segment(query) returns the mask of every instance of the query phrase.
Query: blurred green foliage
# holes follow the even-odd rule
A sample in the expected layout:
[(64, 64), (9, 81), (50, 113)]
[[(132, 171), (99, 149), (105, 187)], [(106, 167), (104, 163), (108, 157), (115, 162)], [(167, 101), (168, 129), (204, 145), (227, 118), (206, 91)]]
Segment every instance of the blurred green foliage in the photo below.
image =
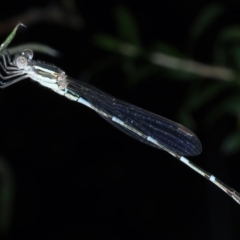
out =
[(202, 10), (193, 23), (188, 36), (189, 40), (189, 44), (192, 48), (196, 42), (204, 33), (207, 28), (223, 13), (224, 8), (221, 4), (217, 3), (213, 3), (215, 4), (209, 4), (206, 8)]
[[(218, 2), (205, 7), (195, 19), (190, 29), (188, 37), (188, 52), (181, 52), (173, 46), (160, 41), (155, 43), (150, 50), (141, 45), (140, 39), (141, 39), (139, 28), (130, 11), (126, 7), (118, 6), (115, 11), (115, 18), (117, 29), (117, 36), (107, 36), (103, 34), (94, 35), (93, 43), (99, 47), (114, 54), (118, 54), (122, 69), (126, 76), (129, 86), (134, 86), (151, 75), (160, 73), (175, 79), (192, 81), (189, 88), (183, 104), (178, 113), (181, 122), (185, 125), (191, 128), (197, 127), (191, 113), (207, 105), (221, 94), (233, 87), (238, 86), (240, 63), (240, 26), (231, 26), (223, 28), (216, 37), (216, 41), (212, 53), (214, 59), (213, 64), (232, 74), (227, 75), (223, 77), (222, 71), (214, 75), (216, 70), (210, 65), (205, 65), (207, 71), (212, 71), (213, 74), (208, 76), (215, 78), (218, 81), (212, 81), (205, 85), (203, 81), (206, 77), (198, 71), (197, 66), (193, 64), (188, 68), (187, 63), (183, 60), (189, 60), (194, 51), (197, 42), (207, 31), (224, 13), (224, 6)], [(231, 92), (231, 98), (224, 98), (221, 104), (210, 112), (206, 114), (206, 124), (214, 124), (224, 113), (232, 114), (238, 118), (240, 111), (240, 100), (238, 96), (238, 92)], [(224, 140), (222, 149), (225, 154), (232, 154), (240, 151), (240, 137), (238, 137), (239, 126), (235, 125), (237, 130)], [(153, 57), (158, 55), (164, 57), (161, 64), (161, 60), (154, 62)], [(145, 61), (139, 67), (139, 59)], [(165, 64), (166, 60), (169, 60), (169, 65)], [(166, 56), (176, 58), (168, 58)]]
[[(221, 31), (217, 37), (214, 52), (214, 59), (215, 63), (219, 65), (223, 65), (231, 67), (237, 67), (237, 71), (239, 68), (239, 50), (240, 34), (240, 30), (239, 26), (229, 26), (231, 27), (227, 27), (222, 30)], [(230, 63), (228, 62), (229, 58), (232, 60)]]
[(137, 23), (135, 19), (127, 7), (122, 6), (118, 6), (115, 10), (115, 14), (117, 29), (119, 38), (124, 42), (125, 42), (136, 45), (134, 46), (136, 47), (140, 47), (141, 45), (140, 36), (138, 31), (138, 27)]
[[(239, 118), (240, 108), (239, 86), (240, 54), (240, 26), (229, 26), (222, 29), (216, 37), (216, 41), (212, 53), (213, 59), (213, 63), (234, 73), (234, 78), (226, 77), (224, 82), (215, 75), (215, 80), (207, 84), (202, 80), (206, 79), (206, 75), (202, 74), (198, 69), (200, 65), (190, 59), (195, 50), (197, 42), (206, 32), (217, 19), (224, 13), (224, 9), (223, 5), (215, 3), (209, 5), (199, 13), (189, 30), (188, 41), (188, 52), (181, 52), (175, 47), (165, 42), (157, 41), (152, 45), (150, 49), (144, 47), (141, 41), (141, 29), (133, 15), (127, 7), (118, 5), (114, 11), (117, 32), (116, 36), (112, 36), (104, 34), (93, 35), (92, 43), (99, 48), (109, 52), (109, 55), (89, 68), (86, 74), (90, 76), (106, 70), (114, 65), (118, 65), (126, 77), (126, 86), (133, 87), (153, 75), (160, 76), (164, 75), (179, 80), (191, 80), (190, 86), (185, 97), (185, 100), (178, 112), (179, 117), (183, 124), (191, 128), (197, 127), (192, 114), (195, 111), (207, 105), (221, 94), (230, 89), (231, 93), (231, 97), (225, 97), (219, 105), (206, 114), (206, 124), (213, 124), (222, 116), (227, 113)], [(1, 172), (1, 176), (5, 185), (0, 187), (0, 210), (2, 211), (0, 215), (0, 233), (6, 232), (9, 227), (13, 195), (13, 188), (12, 179), (6, 178), (12, 174), (6, 174), (7, 168), (4, 166), (5, 172)], [(222, 150), (225, 154), (232, 154), (240, 152), (240, 126), (236, 124), (236, 130), (233, 132), (223, 141)], [(1, 47), (0, 52), (5, 49), (14, 37), (19, 26), (17, 25)], [(208, 71), (217, 71), (209, 66)], [(5, 166), (3, 161), (0, 158), (0, 165)], [(9, 211), (6, 218), (6, 209)], [(231, 88), (237, 89), (231, 92)]]

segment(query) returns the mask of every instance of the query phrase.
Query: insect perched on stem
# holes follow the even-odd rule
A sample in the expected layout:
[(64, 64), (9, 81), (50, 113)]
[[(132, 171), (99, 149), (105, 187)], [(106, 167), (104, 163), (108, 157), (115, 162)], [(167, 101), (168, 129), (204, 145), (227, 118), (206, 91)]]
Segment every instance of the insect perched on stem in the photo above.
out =
[(61, 95), (66, 97), (71, 100), (82, 104), (90, 108), (111, 124), (125, 133), (138, 140), (146, 144), (165, 151), (173, 156), (204, 177), (216, 185), (236, 201), (240, 205), (240, 194), (220, 181), (212, 175), (189, 161), (185, 156), (194, 156), (200, 154), (202, 150), (201, 144), (198, 138), (192, 131), (177, 123), (148, 111), (126, 102), (117, 99), (94, 87), (89, 84), (74, 79), (66, 75), (64, 71), (57, 67), (49, 64), (33, 60), (33, 51), (30, 49), (25, 49), (17, 54), (11, 59), (7, 51), (1, 54), (3, 62), (0, 65), (5, 74), (0, 76), (0, 88), (4, 88), (23, 80), (29, 78), (52, 90)]

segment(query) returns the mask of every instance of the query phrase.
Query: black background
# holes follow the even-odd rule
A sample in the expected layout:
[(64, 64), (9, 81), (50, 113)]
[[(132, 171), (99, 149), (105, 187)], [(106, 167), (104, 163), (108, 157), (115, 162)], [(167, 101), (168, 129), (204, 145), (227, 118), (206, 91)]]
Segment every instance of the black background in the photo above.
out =
[[(10, 168), (15, 184), (15, 192), (13, 212), (10, 230), (6, 235), (5, 239), (175, 239), (240, 239), (239, 215), (240, 207), (223, 192), (165, 152), (147, 146), (125, 135), (107, 123), (92, 111), (81, 105), (68, 100), (43, 87), (31, 80), (25, 80), (20, 83), (0, 91), (0, 153), (5, 164)], [(56, 59), (42, 54), (35, 54), (35, 59), (53, 63), (66, 71), (69, 76), (81, 79), (82, 74), (91, 65), (105, 57), (110, 53), (99, 49), (90, 42), (94, 33), (116, 34), (115, 24), (113, 18), (113, 8), (122, 3), (129, 8), (139, 24), (143, 43), (148, 47), (156, 38), (178, 47), (182, 52), (186, 48), (185, 39), (195, 17), (209, 1), (143, 1), (104, 1), (77, 1), (78, 10), (86, 22), (84, 28), (78, 31), (50, 22), (41, 22), (19, 30), (12, 46), (28, 42), (37, 42), (51, 46), (62, 53), (61, 57)], [(133, 88), (126, 87), (124, 75), (117, 66), (89, 79), (89, 83), (114, 96), (176, 121), (176, 113), (183, 103), (188, 81), (176, 81), (162, 76), (149, 78)], [(223, 138), (233, 129), (235, 120), (229, 116), (222, 117), (211, 129), (203, 124), (202, 114), (214, 108), (215, 102), (205, 108), (193, 113), (198, 126), (194, 131), (199, 137), (203, 146), (203, 154), (190, 160), (212, 173), (229, 185), (240, 190), (239, 165), (239, 155), (227, 158), (220, 153), (220, 145)], [(49, 1), (10, 1), (1, 3), (0, 17), (2, 21), (11, 18), (33, 6), (44, 7)], [(211, 63), (209, 52), (213, 47), (215, 35), (221, 26), (215, 26), (203, 39), (196, 54), (196, 61)], [(222, 26), (232, 23), (239, 23), (239, 8), (229, 1), (226, 5), (226, 15), (222, 20)]]

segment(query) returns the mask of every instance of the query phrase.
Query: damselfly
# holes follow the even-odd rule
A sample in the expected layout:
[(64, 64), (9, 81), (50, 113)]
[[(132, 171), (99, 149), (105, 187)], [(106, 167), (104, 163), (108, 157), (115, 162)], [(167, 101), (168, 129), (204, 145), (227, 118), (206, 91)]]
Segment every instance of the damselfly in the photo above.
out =
[(100, 116), (120, 130), (134, 138), (144, 143), (162, 150), (166, 151), (198, 173), (215, 184), (236, 201), (240, 204), (240, 194), (220, 181), (212, 175), (197, 166), (183, 156), (194, 156), (200, 154), (202, 150), (201, 143), (195, 134), (183, 126), (177, 123), (126, 102), (117, 99), (84, 82), (75, 80), (66, 75), (64, 71), (55, 66), (41, 62), (33, 60), (33, 51), (30, 49), (26, 49), (17, 54), (11, 59), (7, 51), (2, 56), (3, 61), (0, 65), (5, 75), (1, 75), (0, 88), (5, 88), (24, 79), (29, 78), (54, 91), (59, 94), (79, 103), (83, 104), (98, 113)]

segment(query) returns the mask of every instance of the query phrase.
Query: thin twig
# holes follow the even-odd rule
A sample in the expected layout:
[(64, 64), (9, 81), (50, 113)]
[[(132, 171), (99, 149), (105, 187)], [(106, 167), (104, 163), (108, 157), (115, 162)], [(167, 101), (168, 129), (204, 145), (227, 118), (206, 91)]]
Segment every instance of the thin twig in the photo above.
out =
[[(174, 70), (178, 70), (187, 72), (199, 75), (203, 77), (207, 77), (224, 81), (231, 81), (233, 80), (235, 75), (233, 71), (227, 68), (223, 67), (211, 66), (204, 64), (191, 60), (182, 59), (165, 54), (157, 52), (152, 52), (148, 54), (147, 55), (147, 59), (152, 63), (162, 67), (169, 68)], [(136, 46), (129, 44), (123, 43), (119, 43), (118, 48), (118, 52), (129, 57), (136, 57), (140, 55), (140, 51)]]
[(37, 43), (28, 43), (24, 44), (18, 45), (14, 47), (8, 48), (9, 53), (12, 55), (16, 54), (16, 53), (20, 52), (24, 49), (32, 49), (34, 53), (35, 52), (38, 52), (43, 53), (49, 55), (53, 57), (58, 57), (62, 54), (60, 52), (46, 45)]
[(197, 62), (192, 60), (188, 60), (180, 59), (176, 57), (169, 56), (165, 54), (161, 53), (151, 53), (153, 54), (149, 54), (149, 60), (153, 63), (157, 65), (169, 68), (176, 70), (187, 71), (185, 72), (193, 73), (199, 75), (203, 77), (207, 77), (217, 79), (224, 81), (232, 81), (234, 78), (234, 72), (231, 70), (224, 67), (221, 67), (211, 66)]

